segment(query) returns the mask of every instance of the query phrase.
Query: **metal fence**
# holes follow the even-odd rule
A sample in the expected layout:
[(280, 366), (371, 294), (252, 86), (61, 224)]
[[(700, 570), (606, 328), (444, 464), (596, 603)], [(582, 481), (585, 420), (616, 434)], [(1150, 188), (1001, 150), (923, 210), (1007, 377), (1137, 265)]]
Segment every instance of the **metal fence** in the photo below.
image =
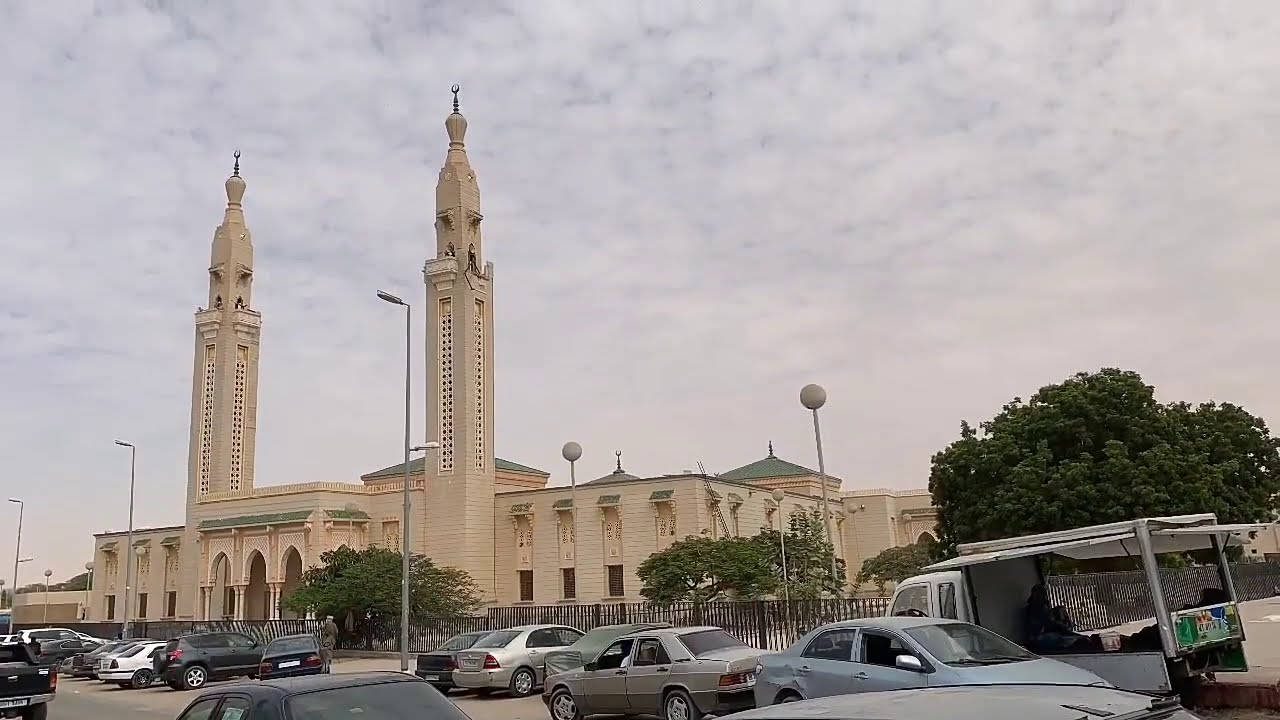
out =
[[(1152, 600), (1143, 570), (1052, 576), (1047, 579), (1046, 587), (1052, 604), (1063, 605), (1079, 630), (1095, 630), (1153, 618), (1155, 614)], [(1161, 569), (1160, 576), (1167, 607), (1172, 611), (1198, 605), (1201, 593), (1208, 588), (1221, 589), (1221, 582), (1216, 565), (1175, 569)], [(1280, 594), (1280, 563), (1235, 563), (1231, 567), (1233, 584), (1239, 601), (1256, 600)]]

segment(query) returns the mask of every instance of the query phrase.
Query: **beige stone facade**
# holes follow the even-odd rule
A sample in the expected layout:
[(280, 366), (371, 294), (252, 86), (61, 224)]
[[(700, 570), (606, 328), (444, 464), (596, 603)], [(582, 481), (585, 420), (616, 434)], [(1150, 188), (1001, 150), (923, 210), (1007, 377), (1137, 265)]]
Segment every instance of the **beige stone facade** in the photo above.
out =
[[(429, 420), (421, 439), (441, 447), (410, 462), (410, 550), (470, 572), (491, 604), (627, 601), (640, 600), (636, 567), (649, 555), (688, 535), (749, 535), (784, 522), (787, 514), (821, 508), (822, 481), (817, 473), (773, 454), (717, 476), (680, 474), (640, 479), (623, 471), (620, 456), (616, 472), (577, 487), (551, 486), (549, 473), (494, 456), (494, 265), (485, 258), (478, 184), (465, 149), (467, 122), (455, 107), (445, 121), (448, 145), (436, 187), (435, 252), (423, 265), (425, 309), (414, 307), (427, 363), (425, 403)], [(225, 184), (227, 206), (212, 243), (207, 306), (196, 311), (187, 501), (184, 525), (134, 531), (132, 547), (125, 532), (95, 534), (95, 580), (86, 611), (91, 620), (111, 620), (132, 619), (265, 619), (289, 616), (280, 604), (325, 551), (344, 545), (400, 547), (403, 463), (363, 475), (358, 482), (257, 486), (254, 471), (259, 354), (263, 317), (252, 304), (253, 246), (243, 204), (248, 189), (237, 167)], [(841, 492), (841, 479), (826, 477), (835, 547), (852, 569), (877, 552), (933, 532), (936, 519), (925, 491), (862, 490)], [(134, 552), (133, 577), (125, 578), (126, 552)], [(774, 489), (785, 492), (780, 509), (771, 497)]]

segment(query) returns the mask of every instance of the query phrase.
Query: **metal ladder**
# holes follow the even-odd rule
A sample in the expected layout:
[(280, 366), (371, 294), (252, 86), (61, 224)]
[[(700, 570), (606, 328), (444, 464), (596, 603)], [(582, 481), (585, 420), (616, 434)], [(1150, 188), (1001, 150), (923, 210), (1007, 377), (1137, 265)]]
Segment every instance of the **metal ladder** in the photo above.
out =
[(718, 524), (721, 531), (721, 537), (730, 537), (729, 529), (727, 524), (720, 509), (720, 500), (721, 496), (714, 490), (707, 475), (703, 464), (699, 461), (697, 465), (704, 482), (704, 486), (708, 497), (708, 505)]

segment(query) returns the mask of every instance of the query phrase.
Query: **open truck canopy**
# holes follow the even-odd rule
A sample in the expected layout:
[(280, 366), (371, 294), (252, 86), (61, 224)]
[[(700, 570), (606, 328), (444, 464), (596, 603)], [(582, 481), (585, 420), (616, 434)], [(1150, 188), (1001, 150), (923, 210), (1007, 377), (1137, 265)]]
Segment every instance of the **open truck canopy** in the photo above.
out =
[(1212, 538), (1217, 537), (1223, 548), (1242, 544), (1267, 525), (1258, 523), (1218, 525), (1214, 514), (1189, 515), (1141, 519), (991, 541), (958, 545), (959, 556), (926, 566), (927, 571), (955, 570), (963, 567), (1043, 554), (1056, 554), (1075, 559), (1140, 556), (1136, 529), (1145, 522), (1149, 531), (1153, 554), (1209, 549), (1213, 547)]

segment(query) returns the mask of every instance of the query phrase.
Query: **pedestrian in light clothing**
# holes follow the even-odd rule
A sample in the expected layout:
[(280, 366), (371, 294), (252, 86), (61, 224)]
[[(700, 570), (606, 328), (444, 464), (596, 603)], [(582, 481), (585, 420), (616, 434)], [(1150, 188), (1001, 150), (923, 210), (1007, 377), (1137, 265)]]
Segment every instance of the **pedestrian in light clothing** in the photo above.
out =
[(336, 646), (338, 632), (338, 628), (334, 620), (332, 615), (327, 615), (320, 634), (320, 651), (324, 673), (331, 673), (331, 667), (334, 650)]

